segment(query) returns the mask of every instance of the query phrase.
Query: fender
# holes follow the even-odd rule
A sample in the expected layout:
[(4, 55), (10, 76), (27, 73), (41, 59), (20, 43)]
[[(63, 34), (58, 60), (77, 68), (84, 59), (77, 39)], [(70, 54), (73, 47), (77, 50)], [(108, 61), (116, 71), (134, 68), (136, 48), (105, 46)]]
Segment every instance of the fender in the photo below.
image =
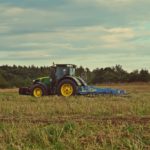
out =
[(80, 77), (76, 77), (81, 83), (82, 86), (87, 86), (87, 83)]

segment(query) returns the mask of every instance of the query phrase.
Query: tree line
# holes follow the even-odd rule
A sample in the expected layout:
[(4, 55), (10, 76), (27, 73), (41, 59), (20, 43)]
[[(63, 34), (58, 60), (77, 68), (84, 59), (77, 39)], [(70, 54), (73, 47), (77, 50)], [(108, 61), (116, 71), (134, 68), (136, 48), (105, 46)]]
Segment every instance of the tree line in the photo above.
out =
[[(131, 72), (130, 73), (124, 70), (121, 65), (117, 65), (113, 67), (97, 68), (91, 71), (90, 70), (89, 68), (85, 68), (81, 66), (76, 69), (76, 74), (77, 76), (81, 76), (83, 78), (90, 84), (110, 83), (117, 83), (122, 82), (120, 83), (133, 82), (149, 82), (150, 80), (150, 74), (148, 70), (144, 69), (139, 70), (135, 70)], [(12, 65), (14, 66), (2, 65), (4, 66), (0, 66), (0, 88), (10, 88), (14, 87), (27, 86), (31, 84), (33, 79), (44, 76), (49, 76), (50, 72), (50, 67), (45, 67), (47, 66), (42, 67), (30, 66), (29, 67), (25, 66), (18, 66)]]

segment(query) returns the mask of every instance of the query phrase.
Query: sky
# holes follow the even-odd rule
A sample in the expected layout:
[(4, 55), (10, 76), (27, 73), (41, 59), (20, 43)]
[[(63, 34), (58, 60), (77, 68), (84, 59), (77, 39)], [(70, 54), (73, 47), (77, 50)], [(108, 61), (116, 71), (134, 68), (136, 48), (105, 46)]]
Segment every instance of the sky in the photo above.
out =
[(15, 64), (18, 65), (50, 66), (53, 62), (58, 63), (69, 63), (83, 66), (92, 69), (99, 67), (110, 67), (119, 64), (125, 69), (129, 71), (142, 68), (150, 70), (150, 10), (149, 12), (150, 4), (150, 0), (0, 0), (0, 65), (6, 64), (11, 65)]

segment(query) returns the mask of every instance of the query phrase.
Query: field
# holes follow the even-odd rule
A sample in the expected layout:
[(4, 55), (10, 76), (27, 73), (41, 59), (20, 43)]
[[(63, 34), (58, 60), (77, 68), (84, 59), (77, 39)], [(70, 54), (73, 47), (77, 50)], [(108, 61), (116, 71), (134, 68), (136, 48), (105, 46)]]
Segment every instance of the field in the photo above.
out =
[[(47, 150), (51, 149), (58, 150), (126, 150), (150, 150), (150, 84), (139, 84), (122, 84), (110, 85), (109, 87), (125, 89), (129, 93), (129, 97), (109, 96), (86, 97), (80, 96), (66, 98), (55, 96), (44, 97), (36, 99), (36, 98), (28, 96), (19, 96), (16, 89), (12, 89), (0, 90), (0, 150), (31, 150), (29, 149), (38, 150)], [(106, 87), (104, 84), (99, 86)]]

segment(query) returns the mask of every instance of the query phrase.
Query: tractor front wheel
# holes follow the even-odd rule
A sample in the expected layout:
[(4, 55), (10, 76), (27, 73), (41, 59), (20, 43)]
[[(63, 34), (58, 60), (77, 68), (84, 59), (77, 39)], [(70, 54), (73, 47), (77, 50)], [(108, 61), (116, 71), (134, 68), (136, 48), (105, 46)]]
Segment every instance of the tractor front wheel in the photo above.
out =
[(45, 91), (42, 85), (38, 84), (37, 84), (33, 85), (33, 87), (31, 88), (31, 92), (32, 96), (37, 97), (35, 98), (41, 97), (45, 95)]
[(68, 79), (65, 79), (61, 81), (58, 86), (58, 95), (65, 96), (63, 97), (68, 97), (74, 95), (76, 95), (77, 91), (77, 89), (76, 85), (73, 81)]

